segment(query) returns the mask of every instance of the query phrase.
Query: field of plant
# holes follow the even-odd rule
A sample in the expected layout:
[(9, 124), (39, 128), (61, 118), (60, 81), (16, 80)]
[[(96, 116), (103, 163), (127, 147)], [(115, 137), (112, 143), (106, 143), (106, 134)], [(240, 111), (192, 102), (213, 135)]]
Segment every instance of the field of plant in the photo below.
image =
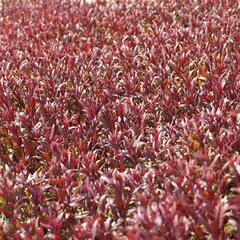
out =
[(5, 0), (0, 10), (0, 240), (7, 240), (176, 240), (211, 240), (240, 239), (240, 6), (237, 0), (117, 0), (111, 4), (102, 0), (91, 3), (77, 0)]

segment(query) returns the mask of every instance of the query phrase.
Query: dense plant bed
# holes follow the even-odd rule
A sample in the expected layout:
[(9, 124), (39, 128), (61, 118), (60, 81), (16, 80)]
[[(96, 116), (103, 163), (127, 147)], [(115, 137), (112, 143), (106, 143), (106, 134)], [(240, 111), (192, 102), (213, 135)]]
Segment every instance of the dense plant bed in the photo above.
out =
[(240, 239), (240, 29), (240, 8), (237, 0), (133, 1), (120, 0), (111, 4), (101, 1), (91, 4), (70, 0), (66, 1), (54, 0), (39, 1), (9, 0), (2, 3), (0, 25), (0, 239), (28, 240), (33, 239), (91, 239), (95, 240), (126, 239), (132, 240), (189, 239)]

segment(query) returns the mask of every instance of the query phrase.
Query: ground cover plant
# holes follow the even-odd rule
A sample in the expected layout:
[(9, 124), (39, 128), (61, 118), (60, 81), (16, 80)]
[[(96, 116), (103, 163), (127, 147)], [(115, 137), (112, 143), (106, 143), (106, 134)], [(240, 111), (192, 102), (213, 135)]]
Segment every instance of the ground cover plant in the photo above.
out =
[(183, 0), (136, 1), (120, 0), (113, 2), (97, 1), (91, 4), (77, 0), (8, 0), (1, 3), (0, 36), (0, 239), (32, 240), (39, 239), (66, 240), (91, 239), (96, 240), (127, 239), (131, 240), (146, 239), (160, 240), (167, 239), (240, 239), (240, 107), (239, 103), (240, 83), (240, 6), (236, 0)]

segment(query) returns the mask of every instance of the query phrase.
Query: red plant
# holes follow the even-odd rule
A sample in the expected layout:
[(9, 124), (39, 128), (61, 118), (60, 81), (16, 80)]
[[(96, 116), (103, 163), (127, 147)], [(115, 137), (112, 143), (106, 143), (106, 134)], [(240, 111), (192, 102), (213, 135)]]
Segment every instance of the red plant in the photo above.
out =
[(133, 239), (240, 239), (240, 233), (240, 94), (240, 7), (237, 0), (221, 1), (211, 0), (185, 1), (165, 0), (161, 1), (129, 0), (88, 2), (77, 0), (44, 0), (36, 1), (8, 0), (1, 3), (0, 34), (0, 239), (95, 239)]

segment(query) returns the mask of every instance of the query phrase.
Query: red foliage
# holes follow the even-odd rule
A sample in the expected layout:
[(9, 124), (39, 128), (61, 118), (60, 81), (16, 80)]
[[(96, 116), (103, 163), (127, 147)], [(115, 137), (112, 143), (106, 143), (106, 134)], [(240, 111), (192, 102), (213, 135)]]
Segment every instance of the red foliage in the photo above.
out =
[(132, 239), (240, 239), (240, 53), (240, 7), (237, 0), (189, 0), (137, 1), (119, 0), (111, 4), (101, 0), (91, 4), (78, 0), (8, 0), (3, 2), (1, 10), (0, 30), (0, 239), (95, 239)]

